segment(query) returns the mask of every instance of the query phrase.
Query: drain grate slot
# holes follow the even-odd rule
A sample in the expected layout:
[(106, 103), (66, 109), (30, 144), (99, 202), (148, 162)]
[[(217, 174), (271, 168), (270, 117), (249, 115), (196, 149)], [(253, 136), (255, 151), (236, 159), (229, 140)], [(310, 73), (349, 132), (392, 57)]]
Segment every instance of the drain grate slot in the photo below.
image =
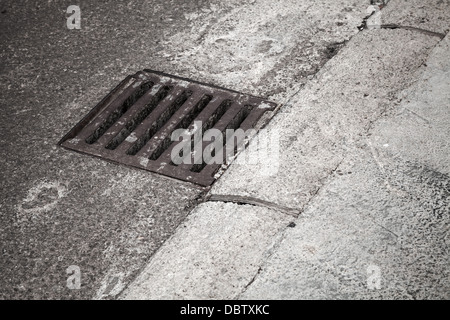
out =
[(229, 124), (226, 129), (234, 129), (234, 130), (238, 129), (241, 125), (247, 118), (252, 110), (253, 110), (254, 106), (249, 105), (245, 105), (239, 112), (235, 117)]
[(111, 113), (103, 123), (95, 130), (93, 134), (86, 139), (86, 143), (91, 144), (95, 143), (109, 128), (125, 114), (127, 110), (139, 100), (155, 83), (149, 81), (144, 83), (137, 89), (122, 103), (118, 109)]
[(161, 115), (145, 132), (137, 141), (127, 152), (128, 155), (136, 155), (147, 143), (156, 133), (173, 115), (187, 100), (191, 96), (193, 92), (191, 91), (183, 91), (175, 100)]
[[(226, 138), (226, 130), (232, 129), (234, 130), (238, 129), (241, 125), (247, 118), (254, 107), (250, 105), (245, 105), (229, 123), (225, 129), (221, 130), (222, 136), (222, 151), (225, 146), (227, 141)], [(195, 172), (199, 173), (208, 165), (204, 160), (201, 164), (197, 164), (193, 165), (190, 169), (191, 172)], [(211, 154), (214, 158), (216, 149), (211, 150)], [(202, 153), (208, 146), (208, 145), (203, 147)], [(237, 151), (237, 146), (235, 146), (235, 154)]]
[(165, 86), (160, 89), (156, 95), (152, 98), (150, 102), (146, 104), (144, 108), (139, 112), (138, 112), (136, 116), (127, 122), (124, 128), (107, 144), (106, 148), (111, 150), (115, 150), (137, 127), (142, 121), (146, 119), (157, 106), (169, 93), (173, 88), (169, 86)]
[[(213, 97), (210, 95), (204, 95), (197, 104), (187, 115), (178, 125), (173, 128), (173, 130), (182, 129), (187, 129), (191, 125), (193, 121), (200, 113), (209, 103)], [(172, 141), (170, 136), (166, 136), (162, 142), (157, 146), (155, 151), (151, 154), (150, 159), (153, 160), (157, 160), (167, 149), (170, 145)]]
[[(102, 158), (111, 161), (135, 167), (204, 186), (209, 186), (216, 180), (215, 174), (221, 166), (221, 163), (207, 164), (201, 157), (200, 151), (195, 154), (192, 150), (204, 150), (212, 142), (206, 142), (201, 138), (209, 129), (218, 129), (223, 139), (221, 149), (226, 146), (226, 129), (241, 129), (245, 131), (254, 127), (266, 112), (275, 110), (276, 104), (257, 97), (149, 70), (144, 70), (126, 78), (59, 142), (65, 148)], [(196, 134), (186, 141), (172, 141), (172, 134), (177, 128)], [(171, 159), (173, 151), (186, 160), (186, 162), (176, 166)], [(187, 143), (191, 149), (190, 154), (177, 153), (180, 143)]]
[[(213, 128), (217, 123), (230, 108), (233, 102), (233, 101), (229, 99), (225, 99), (227, 100), (222, 101), (219, 106), (203, 125), (202, 128), (197, 129), (201, 131), (201, 135), (198, 136), (202, 137), (203, 136), (205, 132)], [(191, 150), (195, 150), (196, 143), (200, 143), (200, 141), (195, 141), (195, 137), (194, 134), (191, 138)], [(196, 161), (195, 157), (191, 154), (190, 155), (186, 155), (187, 157), (191, 157), (191, 160), (194, 164)], [(180, 158), (181, 157), (185, 156), (181, 153), (180, 154)], [(170, 165), (175, 165), (172, 161)]]
[(232, 100), (226, 99), (221, 103), (217, 109), (209, 118), (207, 122), (203, 125), (202, 130), (202, 134), (203, 134), (208, 130), (214, 127), (214, 126), (230, 108), (233, 102)]

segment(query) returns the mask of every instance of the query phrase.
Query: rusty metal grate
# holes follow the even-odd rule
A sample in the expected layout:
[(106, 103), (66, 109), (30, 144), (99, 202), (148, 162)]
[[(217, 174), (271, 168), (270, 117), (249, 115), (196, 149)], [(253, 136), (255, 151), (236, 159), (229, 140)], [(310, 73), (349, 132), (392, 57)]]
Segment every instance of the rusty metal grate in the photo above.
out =
[(265, 113), (274, 110), (277, 105), (264, 99), (166, 74), (149, 70), (144, 70), (126, 78), (80, 121), (59, 143), (63, 147), (111, 161), (139, 168), (203, 186), (210, 186), (217, 177), (216, 173), (221, 168), (221, 164), (174, 164), (171, 160), (172, 151), (178, 143), (171, 140), (172, 132), (177, 129), (195, 130), (194, 124), (201, 120), (203, 132), (213, 128), (224, 133), (226, 129), (241, 129), (245, 131), (254, 127)]

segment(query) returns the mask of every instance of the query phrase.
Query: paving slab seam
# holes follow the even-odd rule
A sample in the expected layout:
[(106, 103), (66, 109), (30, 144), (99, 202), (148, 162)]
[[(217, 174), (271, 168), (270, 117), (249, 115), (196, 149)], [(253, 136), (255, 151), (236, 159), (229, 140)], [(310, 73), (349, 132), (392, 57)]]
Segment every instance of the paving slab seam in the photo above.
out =
[(441, 40), (445, 38), (446, 34), (432, 31), (420, 28), (408, 26), (404, 26), (396, 24), (388, 24), (384, 25), (381, 25), (381, 28), (384, 29), (403, 29), (417, 32), (429, 35), (430, 36), (435, 36), (440, 38)]
[[(379, 27), (379, 28), (384, 29), (402, 29), (414, 31), (430, 35), (431, 36), (436, 36), (440, 38), (441, 40), (445, 38), (446, 34), (444, 33), (435, 32), (430, 30), (425, 29), (411, 26), (405, 26), (393, 23), (389, 24), (384, 24), (380, 26)], [(376, 14), (376, 11), (374, 11), (364, 18), (362, 24), (357, 28), (361, 31), (365, 29), (369, 29), (367, 22), (370, 18)], [(377, 5), (380, 9), (381, 12), (386, 6), (388, 6), (389, 1), (381, 1), (383, 2)]]
[[(278, 235), (274, 238), (274, 243), (267, 251), (265, 259), (262, 259), (262, 262), (257, 271), (250, 281), (238, 295), (235, 300), (240, 300), (240, 298), (259, 276), (263, 270), (266, 263), (269, 259), (275, 252), (281, 244), (285, 238), (287, 230), (296, 226), (294, 222), (283, 229), (279, 231)], [(330, 183), (336, 172), (345, 159), (345, 158), (340, 161), (332, 171), (325, 177), (326, 181), (314, 192), (312, 196), (308, 201), (302, 208), (298, 213), (297, 218), (307, 209), (310, 203), (314, 202), (316, 198), (320, 195), (320, 191), (324, 188)], [(283, 207), (276, 204), (271, 204), (275, 206), (268, 208), (280, 212), (285, 213), (277, 208)], [(256, 199), (261, 203), (265, 203), (267, 201)], [(220, 198), (220, 195), (216, 195), (211, 197)], [(237, 198), (241, 198), (243, 197), (235, 196)], [(261, 206), (266, 207), (265, 204)]]
[(330, 181), (334, 176), (336, 172), (339, 168), (345, 159), (345, 157), (341, 159), (340, 159), (339, 163), (335, 166), (335, 168), (331, 170), (327, 176), (321, 179), (322, 181), (323, 179), (324, 183), (320, 185), (312, 195), (310, 199), (305, 203), (301, 209), (301, 212), (304, 212), (308, 207), (311, 202), (318, 196), (319, 196), (320, 192)]
[[(262, 259), (257, 271), (251, 279), (237, 295), (232, 299), (237, 300), (242, 300), (242, 296), (261, 274), (266, 266), (267, 262), (271, 260), (269, 259), (276, 253), (278, 249), (282, 244), (286, 237), (286, 233), (287, 233), (289, 229), (297, 227), (296, 226), (295, 222), (291, 222), (289, 225), (279, 231), (277, 235), (275, 235), (273, 241), (272, 245), (268, 247)], [(274, 211), (278, 211), (275, 208)]]
[[(430, 35), (431, 36), (436, 36), (442, 39), (444, 39), (446, 35), (445, 33), (441, 33), (421, 28), (410, 26), (405, 26), (398, 24), (393, 23), (389, 24), (384, 24), (379, 27), (382, 29), (402, 29), (414, 31)], [(362, 24), (357, 28), (361, 31), (365, 29), (369, 29), (367, 22), (370, 18), (376, 14), (376, 11), (374, 11), (364, 18)], [(389, 5), (390, 0), (386, 0), (388, 1), (381, 1), (381, 3), (376, 4), (375, 2), (371, 2), (372, 5), (378, 5), (381, 11), (386, 7)]]
[(231, 203), (239, 205), (249, 205), (271, 209), (275, 210), (294, 217), (298, 217), (301, 213), (301, 211), (297, 209), (284, 206), (268, 201), (253, 197), (242, 196), (236, 195), (210, 195), (205, 202), (218, 202)]

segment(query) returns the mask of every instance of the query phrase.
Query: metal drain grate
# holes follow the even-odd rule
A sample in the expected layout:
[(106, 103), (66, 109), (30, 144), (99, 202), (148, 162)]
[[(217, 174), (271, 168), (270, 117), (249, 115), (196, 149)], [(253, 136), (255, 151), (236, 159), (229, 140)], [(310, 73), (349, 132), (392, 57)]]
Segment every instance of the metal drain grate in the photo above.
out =
[[(204, 186), (209, 186), (214, 182), (216, 173), (222, 164), (208, 164), (198, 161), (191, 164), (174, 164), (171, 157), (172, 152), (179, 143), (170, 139), (175, 129), (199, 130), (203, 133), (210, 129), (218, 129), (224, 134), (227, 129), (241, 129), (246, 130), (254, 128), (264, 114), (275, 109), (277, 105), (263, 99), (233, 91), (149, 70), (144, 70), (126, 78), (77, 124), (59, 143), (63, 147), (111, 161), (135, 167)], [(201, 120), (202, 128), (195, 127)], [(192, 139), (193, 150), (197, 140)], [(196, 156), (189, 154), (191, 158)]]

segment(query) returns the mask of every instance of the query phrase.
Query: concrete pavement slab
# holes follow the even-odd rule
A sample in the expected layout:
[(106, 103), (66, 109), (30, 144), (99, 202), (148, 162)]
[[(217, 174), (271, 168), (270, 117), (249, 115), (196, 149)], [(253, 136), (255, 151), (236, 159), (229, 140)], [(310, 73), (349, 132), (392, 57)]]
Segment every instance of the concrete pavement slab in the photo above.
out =
[(127, 299), (234, 299), (251, 282), (259, 267), (276, 243), (277, 234), (288, 225), (292, 217), (275, 211), (254, 206), (215, 202), (208, 202), (198, 206), (173, 235), (152, 258), (149, 263), (138, 277), (123, 293), (119, 298)]
[[(233, 163), (221, 179), (212, 187), (211, 195), (245, 196), (256, 198), (301, 211), (303, 207), (315, 194), (329, 174), (335, 170), (348, 151), (358, 147), (358, 142), (373, 123), (399, 100), (396, 94), (410, 85), (415, 79), (415, 72), (426, 59), (432, 48), (439, 42), (439, 38), (405, 30), (390, 30), (381, 29), (362, 32), (355, 36), (338, 55), (328, 62), (312, 80), (290, 100), (272, 120), (267, 127), (267, 132), (278, 131), (279, 141), (279, 154), (270, 153), (265, 156), (258, 150), (249, 152), (251, 158), (260, 159), (258, 163)], [(271, 174), (266, 174), (269, 167), (276, 167)]]
[(450, 41), (448, 36), (433, 51), (421, 70), (419, 80), (405, 91), (404, 101), (393, 110), (391, 115), (377, 122), (364, 144), (364, 149), (351, 153), (328, 180), (326, 185), (311, 202), (304, 214), (296, 221), (297, 227), (287, 231), (278, 249), (262, 267), (260, 274), (240, 297), (246, 299), (448, 299), (450, 290), (449, 246), (450, 178), (448, 171), (448, 157), (450, 150), (448, 142), (448, 112), (450, 105), (448, 94), (450, 90), (448, 54)]
[[(445, 206), (442, 217), (435, 214), (442, 189), (437, 185), (432, 185), (420, 180), (421, 175), (426, 175), (424, 168), (414, 168), (402, 163), (395, 163), (390, 171), (382, 172), (369, 149), (365, 150), (341, 166), (342, 176), (336, 173), (295, 223), (297, 228), (287, 230), (284, 238), (276, 251), (261, 268), (262, 270), (255, 280), (239, 298), (246, 299), (449, 299), (450, 280), (448, 244), (449, 227), (448, 220), (449, 202), (439, 204)], [(448, 176), (441, 176), (434, 181), (449, 185)], [(403, 194), (394, 189), (392, 180), (396, 181), (395, 187), (403, 189)]]
[(413, 85), (400, 94), (402, 102), (393, 112), (392, 117), (379, 119), (371, 138), (372, 146), (380, 156), (385, 155), (397, 158), (414, 159), (427, 166), (444, 174), (450, 174), (450, 163), (448, 155), (450, 154), (450, 61), (450, 43), (448, 35), (433, 51), (426, 62), (424, 70)]

